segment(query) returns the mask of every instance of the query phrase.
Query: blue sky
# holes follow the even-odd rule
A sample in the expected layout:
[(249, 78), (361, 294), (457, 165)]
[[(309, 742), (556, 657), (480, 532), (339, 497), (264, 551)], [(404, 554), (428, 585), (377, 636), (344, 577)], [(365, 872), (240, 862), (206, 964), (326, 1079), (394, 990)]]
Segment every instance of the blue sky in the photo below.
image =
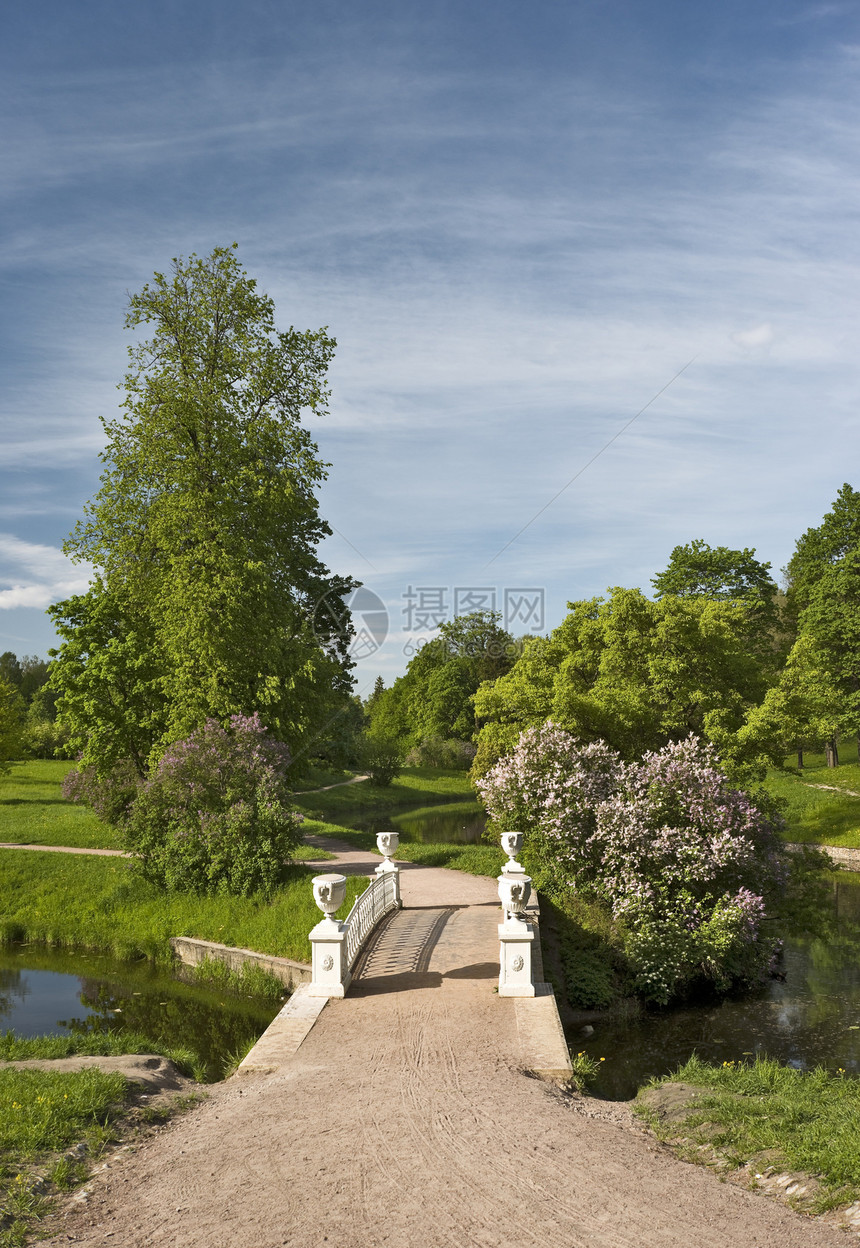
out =
[(123, 6), (86, 0), (34, 3), (6, 12), (0, 58), (3, 247), (0, 251), (0, 650), (44, 654), (54, 639), (44, 606), (87, 585), (88, 569), (65, 561), (61, 544), (97, 487), (102, 416), (114, 414), (125, 363), (125, 298), (172, 258), (238, 241), (241, 262), (275, 300), (280, 326), (328, 327), (338, 341), (330, 416), (312, 427), (331, 469), (320, 507), (336, 531), (323, 550), (330, 567), (355, 575), (387, 603), (392, 627), (384, 648), (358, 664), (359, 688), (400, 672), (418, 636), (408, 605), (453, 610), (455, 589), (491, 591), (512, 610), (516, 591), (544, 591), (543, 627), (559, 623), (567, 601), (649, 581), (681, 541), (752, 547), (778, 571), (801, 532), (821, 519), (843, 481), (857, 482), (860, 162), (860, 10), (852, 3), (559, 0), (390, 3), (190, 0)]

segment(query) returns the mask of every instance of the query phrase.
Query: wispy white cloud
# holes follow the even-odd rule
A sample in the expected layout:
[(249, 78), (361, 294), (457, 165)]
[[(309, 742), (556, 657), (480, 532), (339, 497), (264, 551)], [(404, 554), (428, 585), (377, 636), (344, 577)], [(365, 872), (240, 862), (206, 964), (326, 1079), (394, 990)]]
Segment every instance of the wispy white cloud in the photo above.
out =
[[(680, 94), (671, 58), (664, 75), (606, 76), (600, 64), (561, 74), (525, 58), (514, 76), (490, 61), (481, 68), (359, 39), (354, 49), (321, 50), (302, 62), (288, 54), (201, 61), (13, 79), (5, 89), (20, 101), (2, 135), (11, 230), (0, 269), (15, 288), (5, 307), (11, 366), (3, 383), (3, 466), (36, 476), (48, 464), (68, 477), (61, 515), (37, 530), (48, 550), (68, 528), (68, 513), (94, 483), (103, 436), (97, 417), (114, 410), (123, 368), (123, 296), (177, 254), (239, 239), (243, 263), (276, 300), (280, 322), (329, 326), (338, 339), (331, 417), (311, 426), (333, 468), (321, 509), (342, 534), (325, 543), (325, 556), (396, 602), (405, 584), (425, 577), (452, 585), (472, 576), (694, 355), (697, 362), (504, 553), (498, 574), (525, 584), (538, 577), (560, 612), (566, 598), (600, 592), (610, 583), (647, 583), (675, 544), (695, 536), (735, 546), (754, 545), (777, 565), (834, 496), (854, 434), (858, 369), (853, 338), (860, 286), (857, 54), (844, 41), (818, 45), (740, 86), (735, 66), (710, 64), (706, 99), (692, 83)], [(792, 5), (792, 20), (839, 17), (840, 5)], [(35, 594), (48, 579), (7, 579), (1, 594)], [(831, 436), (813, 438), (825, 412)]]
[(93, 568), (87, 563), (74, 564), (57, 548), (24, 541), (11, 534), (0, 532), (0, 610), (24, 607), (43, 609), (55, 601), (71, 595), (85, 592), (92, 576)]

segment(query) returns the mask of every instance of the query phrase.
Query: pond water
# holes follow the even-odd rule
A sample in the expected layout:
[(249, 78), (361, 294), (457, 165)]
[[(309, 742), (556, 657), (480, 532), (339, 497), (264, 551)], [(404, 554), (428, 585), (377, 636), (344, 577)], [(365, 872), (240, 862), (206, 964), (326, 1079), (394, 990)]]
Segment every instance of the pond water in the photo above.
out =
[(220, 1078), (227, 1058), (261, 1035), (281, 1006), (272, 1004), (183, 983), (145, 962), (123, 963), (98, 954), (57, 952), (34, 946), (19, 946), (0, 950), (0, 1030), (13, 1029), (19, 1036), (136, 1032), (175, 1047), (185, 1046), (194, 1050), (206, 1065), (209, 1078)]
[(486, 822), (486, 815), (477, 802), (459, 800), (429, 809), (425, 808), (419, 813), (407, 810), (371, 815), (359, 808), (337, 813), (336, 820), (345, 827), (374, 833), (397, 831), (404, 843), (450, 843), (473, 844), (481, 841)]
[(591, 1089), (596, 1095), (611, 1099), (629, 1099), (648, 1078), (668, 1075), (695, 1052), (706, 1062), (750, 1061), (759, 1053), (804, 1070), (820, 1064), (834, 1071), (840, 1067), (852, 1074), (860, 1074), (860, 875), (847, 872), (833, 884), (833, 903), (838, 919), (838, 934), (829, 940), (795, 940), (787, 942), (782, 970), (786, 979), (772, 980), (755, 994), (671, 1010), (651, 1011), (636, 1019), (597, 1021), (587, 1026), (568, 1026), (567, 1038), (573, 1052), (584, 1050), (601, 1061), (599, 1078)]

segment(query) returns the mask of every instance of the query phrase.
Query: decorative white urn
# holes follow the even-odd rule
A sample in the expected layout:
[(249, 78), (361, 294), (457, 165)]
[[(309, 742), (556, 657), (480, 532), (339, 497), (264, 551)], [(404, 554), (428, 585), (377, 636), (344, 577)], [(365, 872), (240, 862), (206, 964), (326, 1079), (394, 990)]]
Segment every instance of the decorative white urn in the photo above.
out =
[(400, 834), (396, 831), (379, 832), (376, 838), (378, 851), (384, 856), (385, 861), (384, 866), (391, 866), (391, 860), (392, 856), (396, 851), (399, 845)]
[(524, 913), (531, 894), (531, 878), (525, 874), (511, 876), (504, 874), (498, 877), (498, 892), (506, 919), (521, 919)]
[(334, 915), (344, 902), (346, 887), (346, 879), (344, 875), (331, 873), (314, 877), (312, 881), (313, 893), (315, 902), (328, 920), (335, 923)]
[(524, 869), (520, 863), (515, 860), (522, 846), (523, 840), (523, 834), (519, 832), (509, 831), (501, 833), (501, 846), (508, 858), (502, 869), (504, 874), (524, 874)]

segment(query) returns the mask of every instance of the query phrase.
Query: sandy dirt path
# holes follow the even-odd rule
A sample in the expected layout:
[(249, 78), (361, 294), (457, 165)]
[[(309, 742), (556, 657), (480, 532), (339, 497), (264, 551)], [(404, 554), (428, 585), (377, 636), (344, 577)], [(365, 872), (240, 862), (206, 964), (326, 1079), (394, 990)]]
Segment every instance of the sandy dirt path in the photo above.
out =
[(88, 1198), (55, 1224), (47, 1244), (169, 1246), (173, 1248), (377, 1248), (548, 1248), (857, 1248), (857, 1237), (811, 1221), (768, 1199), (720, 1182), (707, 1171), (676, 1161), (634, 1123), (626, 1107), (566, 1097), (519, 1070), (515, 1003), (492, 992), (498, 972), (496, 926), (499, 915), (493, 882), (451, 872), (414, 868), (403, 872), (404, 910), (381, 925), (364, 958), (359, 977), (346, 1000), (330, 1002), (296, 1055), (276, 1075), (234, 1078), (212, 1089), (208, 1101), (133, 1151), (118, 1154), (90, 1185)]

